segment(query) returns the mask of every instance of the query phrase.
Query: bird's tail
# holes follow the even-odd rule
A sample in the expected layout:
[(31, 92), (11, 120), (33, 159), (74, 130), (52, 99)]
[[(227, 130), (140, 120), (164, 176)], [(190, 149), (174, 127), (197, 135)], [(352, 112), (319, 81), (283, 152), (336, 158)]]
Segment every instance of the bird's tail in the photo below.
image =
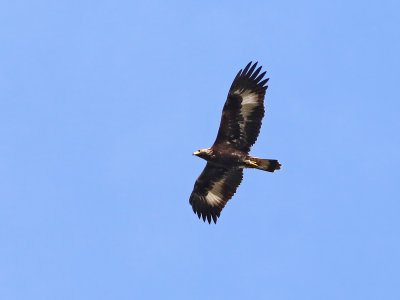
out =
[(266, 171), (271, 172), (275, 172), (273, 171), (278, 170), (281, 168), (281, 164), (276, 160), (268, 159), (264, 159), (252, 157), (250, 162), (250, 166), (251, 168), (255, 168)]

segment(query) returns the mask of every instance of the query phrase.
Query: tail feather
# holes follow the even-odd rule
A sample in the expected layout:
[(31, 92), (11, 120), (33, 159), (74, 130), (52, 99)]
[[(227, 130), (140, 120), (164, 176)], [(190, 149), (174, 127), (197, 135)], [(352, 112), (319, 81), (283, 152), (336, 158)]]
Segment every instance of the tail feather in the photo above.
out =
[(273, 171), (278, 170), (281, 168), (281, 164), (277, 161), (279, 160), (265, 159), (257, 158), (253, 158), (255, 168), (266, 171), (271, 172), (275, 172)]

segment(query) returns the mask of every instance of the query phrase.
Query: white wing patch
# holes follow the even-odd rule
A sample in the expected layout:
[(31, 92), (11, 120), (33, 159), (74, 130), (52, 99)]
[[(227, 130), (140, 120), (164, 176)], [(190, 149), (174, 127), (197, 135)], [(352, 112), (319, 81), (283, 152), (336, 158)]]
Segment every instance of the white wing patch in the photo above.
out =
[(254, 108), (260, 105), (259, 100), (258, 101), (259, 96), (255, 93), (251, 93), (250, 91), (247, 91), (242, 94), (241, 95), (242, 99), (241, 115), (242, 113), (244, 119), (244, 123), (248, 122), (248, 118), (253, 111)]
[(258, 105), (258, 95), (255, 93), (250, 92), (252, 91), (245, 91), (245, 92), (240, 94), (243, 100), (242, 101), (242, 106), (245, 105)]
[(254, 109), (256, 107), (260, 105), (259, 100), (259, 95), (248, 90), (247, 90), (243, 92), (236, 91), (233, 93), (238, 94), (242, 97), (241, 109), (240, 110), (241, 114), (243, 117), (243, 122), (240, 122), (240, 127), (243, 132), (245, 125), (248, 121), (249, 116), (250, 116)]
[(219, 204), (222, 199), (218, 196), (212, 192), (211, 191), (207, 193), (206, 199), (207, 203), (212, 206), (216, 206), (219, 205)]
[(225, 180), (226, 177), (223, 177), (221, 180), (215, 183), (214, 184), (211, 190), (209, 191), (205, 197), (205, 198), (208, 204), (212, 206), (218, 206), (223, 200), (222, 190)]

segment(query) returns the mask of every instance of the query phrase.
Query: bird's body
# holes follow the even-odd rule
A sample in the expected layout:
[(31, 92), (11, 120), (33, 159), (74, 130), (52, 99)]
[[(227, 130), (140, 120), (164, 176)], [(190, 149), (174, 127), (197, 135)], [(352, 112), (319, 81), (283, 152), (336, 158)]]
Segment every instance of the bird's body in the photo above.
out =
[[(222, 147), (218, 145), (209, 149), (204, 149), (197, 151), (200, 153), (195, 153), (193, 154), (204, 159), (211, 164), (219, 167), (232, 168), (261, 168), (262, 166), (258, 161), (264, 159), (257, 158), (252, 156), (247, 153), (233, 148), (227, 147)], [(273, 172), (275, 169), (268, 170)], [(266, 160), (269, 161), (275, 161), (273, 160)]]
[(250, 149), (258, 137), (264, 112), (264, 100), (265, 92), (268, 86), (264, 86), (268, 79), (261, 81), (266, 72), (260, 74), (261, 67), (255, 70), (257, 63), (251, 65), (251, 61), (244, 70), (240, 70), (233, 82), (223, 109), (220, 126), (216, 140), (211, 148), (199, 150), (192, 154), (207, 160), (207, 165), (197, 180), (189, 201), (195, 213), (210, 223), (212, 219), (215, 223), (226, 203), (231, 199), (243, 179), (243, 168), (254, 168), (266, 171), (273, 172), (281, 166), (277, 160), (263, 159), (254, 157), (249, 154)]
[(199, 150), (200, 154), (193, 154), (204, 159), (214, 165), (225, 167), (234, 167), (245, 168), (245, 156), (248, 154), (239, 150), (224, 147), (218, 146), (208, 149)]

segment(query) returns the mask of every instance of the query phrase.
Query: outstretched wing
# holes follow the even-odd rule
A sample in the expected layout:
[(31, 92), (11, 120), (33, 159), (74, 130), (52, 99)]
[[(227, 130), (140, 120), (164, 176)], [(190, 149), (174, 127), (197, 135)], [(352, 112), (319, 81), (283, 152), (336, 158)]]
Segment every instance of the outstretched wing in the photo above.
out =
[(265, 85), (269, 79), (262, 80), (266, 72), (260, 74), (261, 67), (256, 69), (257, 61), (253, 66), (251, 61), (244, 69), (239, 71), (234, 80), (229, 91), (228, 96), (223, 109), (221, 121), (217, 137), (214, 145), (228, 145), (245, 152), (249, 152), (251, 147), (255, 142), (259, 134), (264, 114), (264, 98), (266, 90), (269, 87)]
[(189, 201), (192, 206), (193, 211), (197, 214), (199, 218), (202, 217), (204, 222), (207, 219), (210, 224), (212, 218), (215, 224), (220, 215), (220, 213), (228, 201), (232, 198), (241, 182), (243, 177), (243, 170), (236, 168), (228, 168), (219, 167), (208, 163), (196, 182)]

